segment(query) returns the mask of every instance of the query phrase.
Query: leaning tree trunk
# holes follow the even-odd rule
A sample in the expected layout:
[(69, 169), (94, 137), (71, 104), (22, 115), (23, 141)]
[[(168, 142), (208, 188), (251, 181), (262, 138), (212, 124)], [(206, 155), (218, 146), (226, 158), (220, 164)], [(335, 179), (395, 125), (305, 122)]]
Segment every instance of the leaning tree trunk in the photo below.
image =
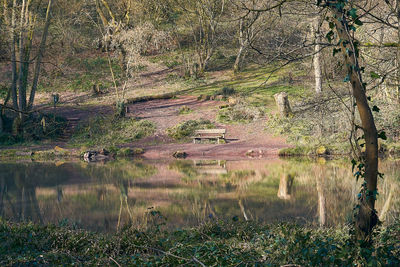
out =
[(377, 213), (375, 209), (375, 198), (377, 190), (378, 162), (378, 136), (372, 112), (369, 106), (366, 94), (366, 89), (363, 83), (359, 65), (353, 40), (349, 32), (349, 27), (345, 16), (337, 10), (333, 8), (334, 16), (334, 20), (338, 35), (341, 41), (340, 44), (342, 53), (347, 67), (353, 95), (356, 101), (357, 108), (359, 113), (365, 138), (365, 144), (366, 148), (365, 157), (365, 170), (364, 177), (366, 184), (365, 188), (360, 199), (359, 208), (355, 223), (358, 240), (364, 240), (368, 239), (374, 227), (378, 222)]
[(42, 58), (45, 50), (46, 41), (50, 24), (50, 15), (52, 4), (52, 0), (49, 0), (47, 9), (46, 14), (45, 25), (44, 30), (42, 35), (38, 53), (36, 59), (35, 67), (34, 72), (34, 76), (28, 104), (28, 110), (31, 110), (33, 106), (36, 91), (39, 78), (41, 63)]
[(318, 15), (313, 21), (313, 25), (312, 26), (314, 34), (314, 41), (315, 43), (314, 48), (313, 67), (314, 65), (315, 86), (315, 92), (317, 93), (321, 93), (322, 91), (322, 80), (321, 59), (321, 44), (320, 46), (321, 41), (320, 24), (319, 22), (320, 20)]
[(233, 69), (234, 73), (238, 73), (240, 71), (241, 67), (242, 56), (245, 49), (244, 45), (240, 45), (240, 47), (234, 64)]
[(19, 62), (18, 93), (19, 109), (20, 113), (19, 114), (21, 119), (23, 119), (23, 113), (26, 109), (26, 97), (27, 79), (29, 67), (26, 62), (26, 57), (28, 52), (25, 38), (26, 38), (26, 23), (24, 22), (25, 18), (25, 14), (26, 2), (27, 1), (23, 0), (22, 3), (20, 19), (19, 54)]

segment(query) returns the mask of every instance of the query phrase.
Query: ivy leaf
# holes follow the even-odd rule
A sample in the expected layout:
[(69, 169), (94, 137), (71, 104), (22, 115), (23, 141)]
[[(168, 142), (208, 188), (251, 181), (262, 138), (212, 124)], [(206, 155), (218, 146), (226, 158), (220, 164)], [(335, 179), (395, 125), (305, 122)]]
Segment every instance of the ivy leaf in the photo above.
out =
[(385, 132), (384, 131), (380, 131), (382, 132), (378, 133), (378, 138), (379, 138), (383, 140), (387, 140), (387, 137)]
[(345, 82), (349, 82), (350, 80), (350, 78), (349, 73), (344, 79), (343, 81)]
[(354, 172), (354, 169), (357, 164), (356, 160), (354, 159), (353, 158), (351, 162), (352, 164), (352, 172)]
[(363, 22), (358, 19), (357, 18), (354, 22), (356, 25), (361, 26), (363, 25)]
[(352, 17), (353, 19), (357, 18), (357, 10), (354, 8), (352, 8), (348, 13), (348, 15)]
[(376, 79), (380, 78), (380, 75), (378, 74), (373, 71), (372, 72), (371, 70), (370, 75), (372, 79)]
[(329, 27), (330, 29), (334, 29), (335, 25), (333, 22), (329, 22)]
[(379, 112), (380, 110), (380, 108), (375, 105), (374, 105), (372, 109), (372, 111)]
[(333, 56), (334, 56), (339, 52), (341, 51), (341, 48), (338, 49), (334, 48), (333, 51)]
[(367, 99), (368, 101), (372, 101), (372, 100), (371, 96), (368, 96)]
[(327, 40), (330, 42), (333, 40), (334, 33), (331, 29), (331, 31), (329, 31), (326, 35)]

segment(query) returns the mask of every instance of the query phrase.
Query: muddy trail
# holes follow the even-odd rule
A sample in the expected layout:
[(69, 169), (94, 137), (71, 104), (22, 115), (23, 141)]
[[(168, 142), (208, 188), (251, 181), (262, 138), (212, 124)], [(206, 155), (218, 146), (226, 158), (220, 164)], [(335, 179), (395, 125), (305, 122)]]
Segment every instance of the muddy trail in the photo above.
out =
[[(258, 120), (247, 124), (224, 124), (216, 121), (217, 113), (220, 105), (227, 104), (222, 101), (209, 101), (199, 100), (194, 96), (180, 96), (180, 98), (148, 101), (129, 105), (130, 112), (127, 116), (133, 116), (139, 119), (144, 119), (152, 121), (157, 125), (157, 130), (155, 134), (139, 141), (133, 145), (146, 149), (145, 158), (159, 158), (170, 157), (174, 152), (179, 151), (185, 152), (189, 158), (210, 158), (233, 159), (248, 157), (253, 158), (261, 158), (276, 157), (279, 150), (289, 146), (282, 137), (274, 137), (266, 128), (267, 117)], [(166, 129), (188, 120), (198, 120), (203, 119), (212, 121), (218, 128), (226, 129), (226, 144), (193, 144), (192, 142), (178, 143), (166, 134)], [(179, 114), (179, 110), (185, 106), (194, 111), (189, 114), (183, 115)]]

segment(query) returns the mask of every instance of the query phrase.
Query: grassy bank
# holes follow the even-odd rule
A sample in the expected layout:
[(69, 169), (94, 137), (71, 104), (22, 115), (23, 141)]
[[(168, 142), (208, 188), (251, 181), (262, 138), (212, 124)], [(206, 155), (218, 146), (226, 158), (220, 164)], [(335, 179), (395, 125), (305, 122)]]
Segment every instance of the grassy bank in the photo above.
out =
[(278, 266), (286, 264), (297, 264), (305, 266), (398, 266), (400, 262), (400, 247), (398, 243), (400, 235), (400, 224), (380, 228), (375, 235), (373, 248), (361, 248), (351, 240), (348, 227), (339, 227), (335, 229), (315, 229), (286, 224), (268, 225), (261, 225), (250, 222), (241, 222), (234, 219), (230, 222), (215, 221), (207, 223), (195, 228), (163, 232), (160, 214), (154, 211), (155, 223), (146, 230), (126, 228), (112, 236), (50, 225), (42, 226), (31, 224), (14, 224), (0, 221), (0, 262), (1, 266), (42, 265), (110, 265), (131, 266), (135, 265), (160, 266), (180, 265), (201, 266)]

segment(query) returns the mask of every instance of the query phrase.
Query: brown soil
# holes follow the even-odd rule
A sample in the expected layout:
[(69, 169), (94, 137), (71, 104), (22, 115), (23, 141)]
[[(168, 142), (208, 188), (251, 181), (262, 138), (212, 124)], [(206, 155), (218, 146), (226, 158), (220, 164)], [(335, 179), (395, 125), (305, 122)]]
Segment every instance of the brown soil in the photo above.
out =
[[(158, 100), (133, 104), (129, 107), (131, 112), (128, 116), (133, 116), (142, 119), (146, 119), (155, 122), (157, 126), (157, 130), (155, 135), (145, 138), (134, 144), (145, 149), (144, 157), (149, 158), (169, 157), (176, 151), (183, 151), (187, 153), (189, 158), (214, 158), (233, 159), (247, 157), (257, 158), (276, 157), (280, 149), (288, 146), (284, 139), (279, 137), (275, 137), (268, 133), (266, 126), (266, 118), (247, 124), (222, 124), (215, 121), (219, 105), (226, 104), (221, 101), (208, 101), (198, 100), (193, 96), (182, 96), (176, 99)], [(186, 120), (196, 120), (202, 118), (215, 122), (216, 126), (227, 130), (227, 144), (207, 144), (177, 143), (166, 135), (166, 129)], [(186, 115), (179, 115), (179, 109), (184, 106), (188, 107), (194, 111)]]
[[(276, 158), (279, 150), (289, 146), (283, 138), (271, 135), (266, 127), (267, 118), (262, 119), (248, 124), (223, 124), (215, 121), (217, 114), (220, 105), (227, 104), (222, 101), (209, 101), (199, 100), (194, 96), (180, 96), (174, 99), (155, 100), (137, 103), (128, 105), (130, 112), (127, 116), (153, 121), (157, 125), (157, 129), (154, 135), (147, 137), (132, 144), (125, 144), (125, 146), (139, 147), (144, 148), (145, 152), (144, 157), (149, 159), (166, 158), (170, 158), (175, 151), (182, 151), (186, 152), (189, 158), (208, 158), (229, 159), (252, 158)], [(166, 135), (166, 129), (187, 120), (197, 120), (200, 119), (206, 119), (215, 123), (218, 128), (225, 128), (227, 132), (226, 138), (227, 144), (194, 144), (190, 141), (186, 143), (178, 143), (170, 137)], [(113, 110), (112, 106), (108, 105), (95, 106), (79, 105), (76, 98), (71, 97), (70, 101), (64, 102), (64, 106), (57, 107), (56, 113), (69, 119), (77, 119), (80, 123), (94, 116), (112, 114)], [(66, 147), (68, 136), (54, 142), (28, 148), (34, 150), (48, 149), (55, 146)], [(185, 105), (194, 111), (190, 114), (180, 115), (178, 110)], [(54, 111), (53, 108), (45, 108), (44, 110)]]

